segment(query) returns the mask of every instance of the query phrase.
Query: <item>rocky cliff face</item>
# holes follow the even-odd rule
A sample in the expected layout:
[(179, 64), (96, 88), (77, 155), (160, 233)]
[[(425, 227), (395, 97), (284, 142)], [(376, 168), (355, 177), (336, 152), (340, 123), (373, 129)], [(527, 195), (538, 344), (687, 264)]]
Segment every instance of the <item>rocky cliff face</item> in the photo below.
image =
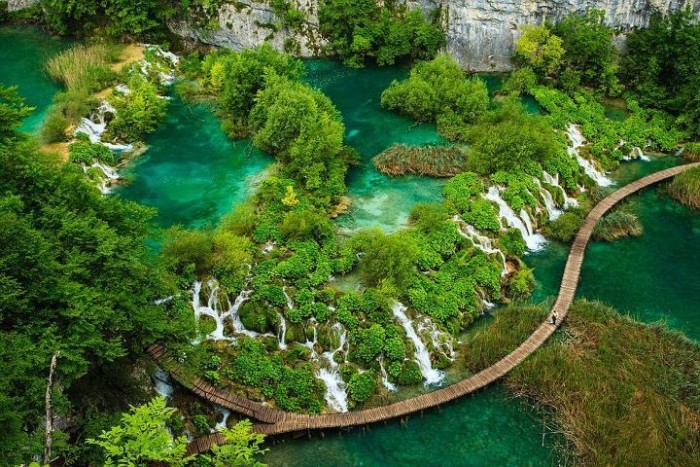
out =
[[(505, 71), (511, 68), (510, 60), (521, 25), (541, 23), (546, 20), (556, 21), (572, 12), (593, 8), (603, 10), (608, 24), (620, 29), (621, 33), (634, 27), (645, 26), (655, 11), (672, 12), (689, 6), (700, 19), (700, 0), (407, 0), (410, 6), (420, 6), (425, 9), (441, 8), (444, 25), (447, 35), (447, 51), (468, 71)], [(302, 56), (312, 56), (319, 52), (323, 42), (317, 30), (318, 22), (317, 16), (318, 0), (296, 0), (298, 7), (307, 14), (308, 24), (300, 31), (292, 31), (282, 28), (275, 32), (275, 26), (279, 20), (265, 1), (240, 0), (234, 4), (222, 6), (218, 15), (218, 27), (208, 30), (194, 27), (186, 20), (172, 22), (171, 29), (177, 34), (215, 45), (237, 49), (256, 46), (267, 40), (281, 51), (286, 47), (295, 50)]]
[[(546, 20), (557, 21), (572, 12), (596, 8), (604, 11), (607, 24), (620, 29), (621, 34), (634, 27), (645, 26), (654, 12), (666, 13), (690, 7), (696, 17), (700, 19), (700, 0), (406, 0), (410, 7), (419, 6), (426, 10), (440, 8), (447, 37), (447, 51), (468, 71), (508, 71), (511, 67), (510, 59), (513, 53), (514, 44), (519, 36), (519, 27), (525, 24), (537, 24)], [(301, 56), (312, 56), (320, 53), (323, 41), (318, 31), (317, 13), (319, 0), (291, 0), (306, 14), (307, 23), (297, 30), (282, 27), (280, 18), (276, 16), (266, 0), (239, 0), (222, 6), (208, 27), (198, 27), (192, 18), (174, 21), (169, 25), (172, 31), (181, 36), (210, 44), (239, 50), (257, 46), (267, 41), (280, 50), (287, 50)], [(21, 9), (35, 4), (40, 0), (8, 0), (9, 11)]]

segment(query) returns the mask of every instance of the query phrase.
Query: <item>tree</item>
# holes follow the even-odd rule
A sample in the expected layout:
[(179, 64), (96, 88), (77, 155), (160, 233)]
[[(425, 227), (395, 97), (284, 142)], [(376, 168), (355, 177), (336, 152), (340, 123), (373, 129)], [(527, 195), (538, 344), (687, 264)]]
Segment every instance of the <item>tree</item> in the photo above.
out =
[(418, 253), (418, 249), (412, 237), (401, 233), (386, 235), (381, 231), (376, 229), (362, 232), (356, 236), (354, 240), (359, 250), (363, 252), (359, 262), (359, 271), (366, 284), (372, 286), (378, 285), (385, 281), (391, 281), (395, 286), (403, 287), (409, 284), (413, 276)]
[(256, 459), (269, 450), (260, 448), (264, 440), (264, 435), (256, 433), (252, 431), (252, 423), (247, 419), (239, 422), (231, 429), (226, 429), (222, 430), (226, 444), (214, 446), (212, 450), (213, 455), (211, 461), (214, 467), (264, 467), (265, 465)]
[(32, 112), (33, 108), (26, 106), (23, 99), (19, 95), (16, 87), (5, 87), (0, 84), (0, 141), (12, 137), (16, 129), (20, 124), (22, 119), (26, 117)]
[(419, 121), (426, 122), (438, 122), (439, 130), (446, 123), (453, 125), (462, 125), (473, 122), (487, 110), (489, 103), (488, 91), (484, 82), (479, 78), (467, 79), (456, 61), (445, 54), (440, 54), (433, 60), (417, 64), (412, 70), (408, 79), (400, 82), (395, 80), (382, 94), (381, 103), (383, 107), (408, 115)]
[(553, 34), (561, 38), (564, 50), (563, 63), (564, 68), (570, 73), (576, 73), (579, 77), (582, 84), (613, 95), (620, 92), (620, 85), (616, 74), (618, 70), (617, 60), (618, 52), (612, 41), (613, 31), (604, 24), (604, 12), (600, 10), (589, 10), (584, 13), (575, 13), (565, 17), (562, 21), (551, 28)]
[(537, 26), (527, 25), (522, 28), (523, 33), (516, 43), (516, 58), (540, 74), (549, 76), (555, 75), (561, 65), (565, 51), (562, 45), (562, 39), (551, 33), (550, 29), (546, 26)]
[(103, 448), (105, 452), (105, 466), (144, 465), (153, 462), (164, 462), (172, 466), (181, 466), (186, 464), (192, 459), (186, 457), (187, 439), (183, 436), (174, 438), (168, 429), (168, 425), (177, 410), (167, 407), (165, 398), (159, 396), (141, 407), (131, 407), (129, 413), (123, 414), (120, 424), (101, 434), (98, 439), (88, 439), (87, 443), (97, 445)]

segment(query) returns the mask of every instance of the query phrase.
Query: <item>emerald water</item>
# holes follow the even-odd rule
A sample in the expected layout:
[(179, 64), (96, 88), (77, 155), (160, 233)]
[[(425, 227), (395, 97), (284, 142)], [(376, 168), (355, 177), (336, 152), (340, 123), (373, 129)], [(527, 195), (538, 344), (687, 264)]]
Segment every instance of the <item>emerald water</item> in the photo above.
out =
[(438, 134), (434, 125), (418, 125), (412, 120), (382, 109), (380, 105), (381, 92), (394, 81), (408, 77), (408, 70), (396, 67), (381, 68), (369, 67), (360, 70), (348, 68), (335, 60), (306, 60), (308, 83), (326, 93), (341, 112), (346, 128), (346, 143), (357, 149), (362, 157), (360, 166), (351, 168), (347, 182), (352, 204), (350, 211), (338, 219), (339, 226), (350, 230), (371, 226), (379, 227), (387, 231), (394, 231), (405, 226), (411, 209), (416, 203), (440, 200), (444, 180), (410, 176), (391, 178), (377, 171), (372, 163), (372, 158), (395, 143), (418, 145), (423, 144), (440, 144), (444, 142)]
[(231, 141), (221, 128), (221, 123), (207, 104), (187, 104), (176, 96), (171, 101), (165, 122), (145, 141), (150, 148), (124, 172), (131, 182), (118, 189), (119, 196), (158, 208), (158, 223), (162, 226), (182, 225), (188, 227), (200, 227), (213, 224), (236, 205), (242, 202), (253, 193), (257, 183), (264, 177), (264, 170), (274, 159), (252, 146), (250, 140)]
[(22, 131), (34, 133), (39, 128), (47, 110), (51, 103), (55, 94), (59, 89), (58, 85), (51, 81), (44, 71), (44, 64), (47, 58), (66, 48), (70, 45), (69, 41), (52, 37), (43, 33), (38, 29), (26, 27), (0, 27), (0, 83), (19, 86), (19, 92), (29, 105), (36, 107), (35, 111), (28, 117), (24, 121), (20, 128)]
[[(560, 439), (544, 434), (529, 405), (508, 398), (503, 386), (498, 384), (436, 410), (410, 416), (406, 424), (395, 421), (341, 434), (333, 431), (307, 438), (287, 438), (274, 445), (266, 460), (272, 465), (487, 465), (550, 465), (559, 462), (552, 448)], [(248, 141), (231, 142), (221, 130), (219, 121), (205, 104), (188, 105), (175, 98), (171, 103), (166, 121), (148, 138), (149, 150), (125, 172), (133, 181), (119, 190), (119, 195), (159, 208), (159, 225), (181, 224), (196, 227), (211, 224), (252, 193), (272, 158), (254, 149)], [(696, 267), (700, 262), (700, 214), (681, 207), (654, 187), (631, 199), (632, 208), (640, 217), (645, 230), (643, 237), (609, 243), (593, 242), (588, 249), (578, 296), (600, 299), (649, 323), (661, 319), (693, 338), (700, 340), (700, 289)], [(439, 199), (443, 182), (425, 178), (411, 177), (391, 179), (375, 171), (370, 158), (395, 142), (411, 144), (443, 143), (432, 125), (416, 125), (410, 120), (382, 110), (379, 104), (380, 93), (392, 80), (406, 77), (406, 69), (394, 68), (352, 70), (332, 61), (308, 60), (308, 81), (328, 94), (342, 112), (347, 129), (346, 141), (360, 152), (363, 164), (351, 170), (347, 184), (354, 203), (350, 213), (338, 219), (339, 226), (350, 229), (375, 224), (392, 231), (404, 225), (409, 211), (416, 202)], [(20, 93), (39, 109), (22, 127), (27, 131), (36, 129), (57, 88), (43, 73), (43, 60), (68, 44), (27, 28), (0, 28), (0, 80), (8, 84), (20, 84)], [(526, 262), (534, 268), (538, 286), (533, 300), (540, 301), (557, 293), (568, 248), (551, 241), (543, 252), (526, 256)], [(646, 174), (680, 162), (674, 158), (661, 158), (650, 161), (625, 164), (612, 176), (622, 185)]]

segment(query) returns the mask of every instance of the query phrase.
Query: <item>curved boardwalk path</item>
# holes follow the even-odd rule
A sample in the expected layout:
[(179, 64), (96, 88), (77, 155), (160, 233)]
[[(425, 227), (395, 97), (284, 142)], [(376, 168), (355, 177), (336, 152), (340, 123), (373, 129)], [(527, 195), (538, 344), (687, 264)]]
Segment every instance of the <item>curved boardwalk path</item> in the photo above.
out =
[[(444, 404), (488, 385), (506, 374), (542, 345), (554, 332), (566, 316), (574, 299), (586, 248), (596, 224), (607, 211), (626, 197), (646, 187), (672, 177), (692, 167), (700, 167), (700, 162), (675, 167), (657, 172), (625, 186), (607, 197), (594, 207), (587, 216), (571, 247), (557, 299), (551, 311), (559, 314), (559, 323), (555, 326), (546, 321), (516, 349), (495, 364), (464, 380), (429, 393), (381, 407), (351, 412), (314, 415), (290, 413), (251, 401), (227, 391), (215, 388), (203, 380), (187, 381), (180, 372), (178, 366), (159, 344), (147, 349), (153, 358), (172, 374), (174, 379), (201, 397), (259, 421), (253, 426), (257, 432), (270, 435), (327, 428), (340, 428), (367, 424), (399, 417)], [(224, 440), (220, 434), (215, 433), (195, 440), (187, 447), (190, 453), (203, 452), (209, 450), (213, 444), (221, 444)]]

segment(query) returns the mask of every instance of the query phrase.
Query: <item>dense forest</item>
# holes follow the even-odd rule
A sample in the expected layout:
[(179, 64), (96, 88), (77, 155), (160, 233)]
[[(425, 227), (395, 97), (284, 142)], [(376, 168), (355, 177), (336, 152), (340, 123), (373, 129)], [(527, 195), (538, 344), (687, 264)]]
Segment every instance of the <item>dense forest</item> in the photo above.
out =
[[(468, 76), (446, 52), (439, 12), (407, 8), (399, 2), (325, 0), (318, 9), (319, 30), (325, 41), (322, 54), (354, 68), (396, 66), (410, 68), (404, 79), (393, 81), (380, 96), (382, 108), (437, 129), (441, 145), (394, 144), (372, 160), (379, 171), (397, 177), (412, 175), (444, 178), (441, 200), (414, 205), (405, 227), (393, 233), (370, 227), (347, 233), (333, 221), (348, 211), (351, 172), (364, 162), (348, 137), (343, 114), (330, 97), (310, 84), (293, 43), (278, 51), (268, 44), (237, 51), (188, 43), (170, 33), (165, 23), (183, 15), (207, 29), (223, 0), (43, 1), (30, 9), (0, 16), (13, 24), (31, 23), (80, 41), (46, 60), (45, 72), (60, 88), (36, 136), (18, 130), (31, 111), (15, 87), (0, 84), (0, 360), (0, 464), (14, 465), (261, 465), (267, 447), (248, 419), (220, 423), (214, 410), (190, 396), (173, 401), (153, 394), (151, 376), (157, 369), (143, 349), (162, 342), (186, 376), (285, 411), (315, 414), (371, 408), (387, 403), (397, 389), (442, 385), (448, 370), (472, 374), (497, 361), (547, 317), (543, 307), (521, 305), (535, 290), (535, 273), (524, 256), (549, 239), (569, 243), (605, 191), (605, 172), (648, 152), (700, 160), (700, 28), (688, 9), (668, 16), (654, 15), (648, 27), (629, 31), (623, 55), (598, 10), (569, 15), (559, 23), (525, 26), (515, 48), (514, 69), (494, 91), (480, 75)], [(662, 327), (639, 324), (598, 303), (577, 302), (560, 335), (506, 379), (510, 391), (552, 411), (578, 464), (690, 465), (699, 449), (697, 344)], [(208, 104), (230, 140), (246, 140), (275, 160), (251, 197), (211, 226), (159, 228), (155, 210), (109, 192), (123, 181), (116, 173), (146, 151), (145, 141), (166, 118), (173, 95), (191, 105)], [(606, 242), (643, 234), (638, 217), (624, 204), (600, 221), (594, 236)], [(688, 207), (700, 208), (700, 173), (696, 168), (679, 176), (662, 190)], [(292, 1), (270, 0), (277, 21), (271, 28), (303, 28), (307, 17)], [(201, 436), (220, 429), (227, 442), (205, 454), (187, 456), (187, 436)], [(461, 337), (483, 321), (494, 303), (502, 304), (491, 323), (465, 342)], [(611, 102), (626, 113), (624, 120), (611, 120), (605, 112)], [(362, 287), (343, 291), (335, 282), (351, 276)], [(645, 429), (658, 433), (651, 446), (634, 434)], [(609, 393), (610, 403), (574, 394)], [(651, 416), (661, 406), (665, 417)]]

